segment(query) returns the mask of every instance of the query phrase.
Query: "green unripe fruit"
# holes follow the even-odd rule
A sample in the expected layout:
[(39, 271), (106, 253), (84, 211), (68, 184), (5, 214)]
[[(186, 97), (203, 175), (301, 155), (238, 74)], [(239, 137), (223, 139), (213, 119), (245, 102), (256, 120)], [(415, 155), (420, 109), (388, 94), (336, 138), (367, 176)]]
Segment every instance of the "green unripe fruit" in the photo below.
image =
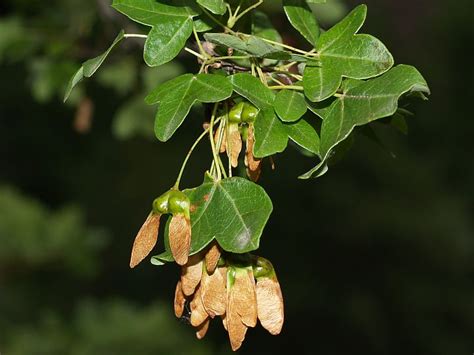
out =
[(270, 261), (266, 259), (261, 257), (257, 257), (254, 263), (253, 268), (253, 273), (255, 278), (257, 279), (263, 277), (269, 278), (273, 278), (275, 274), (273, 266)]
[(247, 102), (245, 102), (244, 105), (242, 112), (241, 118), (243, 122), (250, 123), (254, 122), (259, 112), (258, 108)]
[(244, 102), (240, 102), (233, 106), (229, 112), (229, 122), (234, 123), (240, 123), (242, 120), (242, 115), (245, 105), (245, 103)]
[(183, 214), (188, 217), (189, 217), (190, 205), (190, 201), (188, 197), (182, 192), (177, 190), (172, 190), (170, 193), (168, 203), (168, 207), (169, 213), (176, 214)]
[(154, 200), (152, 205), (153, 211), (156, 214), (167, 214), (169, 209), (169, 198), (171, 191), (168, 191), (163, 194)]

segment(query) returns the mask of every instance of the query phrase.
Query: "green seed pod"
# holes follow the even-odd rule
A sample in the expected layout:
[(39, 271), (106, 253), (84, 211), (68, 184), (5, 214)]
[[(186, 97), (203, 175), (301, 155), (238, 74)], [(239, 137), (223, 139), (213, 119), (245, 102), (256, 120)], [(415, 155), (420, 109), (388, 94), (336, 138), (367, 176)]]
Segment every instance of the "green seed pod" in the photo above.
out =
[(177, 190), (173, 190), (171, 191), (170, 192), (168, 206), (169, 213), (176, 214), (183, 214), (187, 217), (189, 218), (190, 206), (190, 201), (188, 197), (182, 192)]
[(229, 112), (229, 122), (234, 123), (240, 123), (242, 120), (242, 115), (245, 105), (245, 103), (244, 102), (240, 102), (233, 106)]
[(244, 105), (242, 112), (241, 118), (243, 122), (250, 123), (254, 122), (259, 112), (258, 108), (247, 102), (245, 102)]
[(263, 277), (267, 278), (271, 278), (275, 277), (275, 272), (273, 266), (270, 261), (264, 258), (260, 257), (256, 257), (256, 258), (253, 264), (253, 273), (255, 278), (258, 279)]
[(167, 214), (169, 209), (169, 199), (171, 191), (171, 190), (166, 192), (154, 200), (152, 205), (153, 211), (156, 214)]

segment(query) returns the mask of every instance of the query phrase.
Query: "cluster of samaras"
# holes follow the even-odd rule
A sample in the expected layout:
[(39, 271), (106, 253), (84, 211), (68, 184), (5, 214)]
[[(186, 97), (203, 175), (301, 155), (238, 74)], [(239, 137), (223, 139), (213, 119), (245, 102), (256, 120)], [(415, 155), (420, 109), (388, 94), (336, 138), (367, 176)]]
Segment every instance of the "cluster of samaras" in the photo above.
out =
[[(280, 286), (272, 266), (267, 260), (259, 257), (238, 258), (237, 260), (232, 260), (232, 254), (227, 258), (223, 257), (217, 244), (213, 244), (207, 251), (191, 256), (187, 264), (182, 267), (182, 273), (176, 287), (174, 306), (176, 317), (188, 317), (190, 324), (196, 328), (196, 337), (201, 340), (207, 332), (211, 319), (221, 317), (224, 328), (228, 331), (231, 346), (234, 351), (240, 348), (244, 340), (248, 327), (255, 327), (258, 319), (263, 327), (274, 335), (280, 334), (284, 320), (284, 307)], [(186, 307), (188, 302), (191, 307)]]
[(179, 318), (189, 319), (190, 324), (196, 328), (196, 335), (200, 340), (206, 335), (211, 318), (220, 317), (229, 335), (231, 346), (234, 351), (239, 348), (244, 340), (248, 327), (255, 327), (258, 321), (273, 335), (280, 334), (284, 320), (284, 309), (282, 293), (272, 264), (266, 259), (248, 254), (221, 253), (221, 249), (215, 241), (204, 250), (189, 257), (191, 240), (190, 205), (189, 199), (183, 192), (172, 189), (156, 199), (153, 204), (153, 209), (138, 233), (133, 244), (130, 263), (132, 268), (139, 264), (151, 251), (157, 243), (161, 214), (172, 214), (168, 230), (168, 242), (174, 259), (182, 268), (181, 276), (176, 288), (174, 304), (175, 315)]

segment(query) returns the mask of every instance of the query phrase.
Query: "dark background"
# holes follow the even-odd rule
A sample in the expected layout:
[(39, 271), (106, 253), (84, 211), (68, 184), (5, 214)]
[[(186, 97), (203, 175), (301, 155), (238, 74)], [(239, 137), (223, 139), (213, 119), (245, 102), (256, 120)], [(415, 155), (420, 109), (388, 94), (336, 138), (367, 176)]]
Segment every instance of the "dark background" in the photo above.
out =
[[(0, 353), (7, 355), (42, 354), (221, 354), (229, 352), (228, 339), (216, 320), (204, 341), (196, 341), (191, 329), (173, 318), (171, 303), (179, 271), (176, 266), (155, 267), (145, 263), (131, 272), (127, 267), (132, 240), (148, 212), (152, 199), (170, 187), (201, 120), (199, 109), (168, 144), (160, 144), (151, 137), (153, 110), (140, 103), (146, 90), (184, 70), (196, 70), (192, 59), (184, 54), (178, 64), (148, 70), (140, 64), (141, 41), (130, 40), (119, 47), (94, 79), (83, 83), (66, 106), (60, 100), (68, 77), (83, 59), (97, 55), (108, 46), (120, 28), (136, 31), (125, 18), (109, 10), (107, 1), (56, 0), (52, 1), (5, 0), (0, 3), (0, 253)], [(379, 37), (392, 52), (398, 63), (414, 64), (424, 75), (433, 91), (429, 101), (411, 106), (416, 115), (409, 119), (409, 136), (382, 131), (388, 146), (382, 147), (359, 134), (350, 153), (321, 179), (303, 182), (295, 178), (314, 162), (309, 158), (301, 158), (294, 148), (276, 158), (277, 172), (265, 171), (261, 182), (274, 201), (275, 210), (262, 238), (259, 254), (273, 260), (284, 292), (286, 311), (285, 328), (280, 336), (272, 337), (259, 327), (249, 331), (240, 354), (426, 354), (453, 355), (474, 353), (474, 172), (472, 140), (474, 135), (472, 48), (474, 41), (474, 12), (472, 0), (445, 1), (367, 0), (369, 15), (363, 31)], [(323, 27), (327, 28), (360, 1), (329, 1), (328, 5), (314, 7)], [(196, 186), (210, 161), (208, 149), (204, 144), (188, 169), (183, 185)], [(291, 43), (297, 39), (275, 4), (269, 8), (274, 23)], [(86, 112), (92, 102), (93, 114)]]

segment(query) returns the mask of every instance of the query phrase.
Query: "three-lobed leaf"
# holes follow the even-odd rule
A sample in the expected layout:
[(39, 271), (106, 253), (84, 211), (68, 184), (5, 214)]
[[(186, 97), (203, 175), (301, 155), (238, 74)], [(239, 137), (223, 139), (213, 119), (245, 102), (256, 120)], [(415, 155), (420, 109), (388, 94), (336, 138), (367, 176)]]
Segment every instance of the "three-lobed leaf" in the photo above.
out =
[[(225, 251), (235, 253), (245, 253), (258, 249), (261, 235), (273, 209), (272, 202), (262, 187), (246, 179), (238, 177), (233, 177), (217, 181), (208, 181), (196, 188), (182, 191), (189, 197), (191, 204), (191, 223), (192, 227), (191, 248), (191, 254), (198, 253), (215, 239)], [(155, 259), (165, 261), (173, 261), (166, 242), (165, 244), (166, 251)]]
[(115, 9), (128, 17), (134, 21), (152, 27), (145, 44), (144, 53), (144, 59), (147, 65), (152, 67), (164, 64), (175, 58), (183, 48), (192, 33), (193, 25), (193, 18), (200, 14), (199, 8), (192, 2), (188, 0), (176, 1), (171, 5), (162, 1), (148, 0), (114, 0), (112, 5)]
[(308, 63), (304, 72), (303, 86), (307, 97), (312, 101), (317, 102), (323, 101), (336, 93), (342, 82), (342, 78), (367, 79), (380, 75), (390, 69), (393, 65), (393, 57), (382, 42), (372, 36), (363, 34), (356, 34), (365, 21), (367, 10), (366, 5), (360, 5), (355, 9), (343, 20), (321, 36), (318, 43), (318, 60), (315, 64)]
[(306, 178), (314, 177), (325, 163), (334, 147), (347, 138), (355, 127), (369, 123), (375, 120), (393, 115), (398, 107), (398, 101), (401, 96), (409, 92), (417, 92), (429, 94), (429, 89), (425, 80), (415, 67), (404, 65), (400, 65), (393, 68), (382, 76), (363, 82), (357, 82), (353, 81), (339, 97), (330, 104), (323, 104), (314, 110), (323, 120), (321, 131), (321, 137), (320, 154), (323, 161), (316, 167), (299, 178)]
[(211, 103), (223, 101), (231, 96), (233, 89), (232, 85), (225, 77), (214, 74), (200, 74), (196, 75), (186, 74), (169, 81), (159, 86), (148, 95), (146, 99), (146, 103), (153, 104), (160, 103), (155, 120), (155, 135), (161, 141), (165, 142), (170, 139), (175, 132), (183, 122), (192, 107), (196, 102)]

